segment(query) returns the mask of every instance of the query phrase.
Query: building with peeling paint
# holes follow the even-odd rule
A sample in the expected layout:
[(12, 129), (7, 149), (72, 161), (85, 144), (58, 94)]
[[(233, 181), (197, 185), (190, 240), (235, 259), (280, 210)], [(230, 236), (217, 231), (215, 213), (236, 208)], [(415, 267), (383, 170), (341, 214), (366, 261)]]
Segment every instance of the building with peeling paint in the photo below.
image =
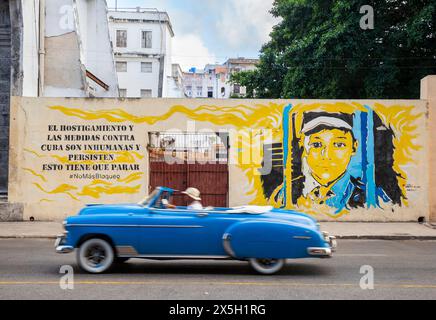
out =
[(106, 0), (0, 0), (0, 84), (0, 159), (0, 207), (7, 215), (17, 208), (6, 201), (8, 197), (8, 183), (9, 105), (10, 95), (32, 97), (119, 97), (118, 82), (108, 28)]

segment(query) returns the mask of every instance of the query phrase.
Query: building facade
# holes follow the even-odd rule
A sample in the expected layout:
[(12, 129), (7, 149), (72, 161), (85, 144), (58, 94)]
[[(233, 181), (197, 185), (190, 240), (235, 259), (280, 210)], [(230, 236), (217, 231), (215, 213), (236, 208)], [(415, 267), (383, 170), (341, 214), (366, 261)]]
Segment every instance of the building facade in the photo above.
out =
[(245, 97), (246, 92), (245, 87), (230, 83), (231, 74), (242, 71), (255, 70), (258, 60), (256, 59), (235, 58), (237, 59), (229, 59), (223, 64), (207, 64), (203, 70), (197, 70), (193, 68), (188, 72), (184, 72), (184, 85), (185, 95), (190, 98), (207, 98), (224, 99)]
[(172, 75), (171, 77), (167, 77), (168, 83), (169, 81), (168, 90), (168, 97), (175, 98), (184, 98), (186, 97), (184, 93), (184, 74), (179, 64), (172, 64)]
[(8, 195), (8, 173), (10, 118), (10, 96), (44, 97), (119, 97), (118, 83), (109, 35), (106, 0), (0, 0), (0, 166), (0, 210), (9, 218), (15, 216), (16, 208), (13, 204), (6, 202)]
[(155, 10), (137, 8), (132, 10), (126, 9), (109, 11), (109, 23), (111, 36), (120, 88), (120, 95), (124, 97), (138, 98), (179, 97), (182, 93), (179, 88), (178, 92), (176, 81), (173, 77), (173, 66), (171, 58), (171, 46), (174, 33), (168, 13)]

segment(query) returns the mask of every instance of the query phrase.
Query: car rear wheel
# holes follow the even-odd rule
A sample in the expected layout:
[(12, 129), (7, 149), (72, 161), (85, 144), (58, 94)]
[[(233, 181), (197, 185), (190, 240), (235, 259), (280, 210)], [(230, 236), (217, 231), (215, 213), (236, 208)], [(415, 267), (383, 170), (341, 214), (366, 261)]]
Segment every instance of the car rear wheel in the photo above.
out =
[(112, 266), (114, 262), (115, 258), (114, 251), (111, 245), (107, 241), (102, 239), (95, 238), (86, 241), (82, 244), (77, 252), (77, 258), (79, 266), (86, 272), (96, 274), (103, 273), (109, 270)]
[(257, 272), (264, 275), (270, 275), (274, 274), (278, 272), (284, 267), (285, 263), (285, 259), (249, 259), (249, 262), (252, 268)]

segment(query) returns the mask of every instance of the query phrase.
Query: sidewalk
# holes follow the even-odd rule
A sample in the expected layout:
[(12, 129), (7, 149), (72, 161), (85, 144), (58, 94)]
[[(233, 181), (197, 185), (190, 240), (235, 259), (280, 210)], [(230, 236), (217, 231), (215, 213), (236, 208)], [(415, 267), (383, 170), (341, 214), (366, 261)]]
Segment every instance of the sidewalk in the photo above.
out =
[[(321, 224), (322, 231), (326, 231), (340, 239), (358, 239), (401, 240), (436, 240), (436, 229), (416, 223), (352, 223), (330, 222)], [(15, 238), (22, 239), (55, 239), (57, 235), (63, 232), (62, 226), (60, 222), (18, 222), (14, 223), (2, 222), (0, 225), (0, 239), (11, 239)]]

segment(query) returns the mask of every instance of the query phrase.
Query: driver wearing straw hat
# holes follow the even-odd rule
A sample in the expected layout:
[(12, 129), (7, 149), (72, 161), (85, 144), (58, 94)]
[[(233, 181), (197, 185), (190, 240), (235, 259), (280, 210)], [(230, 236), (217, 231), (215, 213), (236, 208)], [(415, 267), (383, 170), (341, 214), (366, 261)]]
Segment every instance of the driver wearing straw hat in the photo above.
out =
[(181, 193), (184, 194), (190, 198), (194, 200), (188, 207), (188, 209), (193, 210), (203, 210), (203, 207), (200, 201), (201, 201), (200, 192), (198, 189), (194, 188), (189, 188), (185, 191)]

